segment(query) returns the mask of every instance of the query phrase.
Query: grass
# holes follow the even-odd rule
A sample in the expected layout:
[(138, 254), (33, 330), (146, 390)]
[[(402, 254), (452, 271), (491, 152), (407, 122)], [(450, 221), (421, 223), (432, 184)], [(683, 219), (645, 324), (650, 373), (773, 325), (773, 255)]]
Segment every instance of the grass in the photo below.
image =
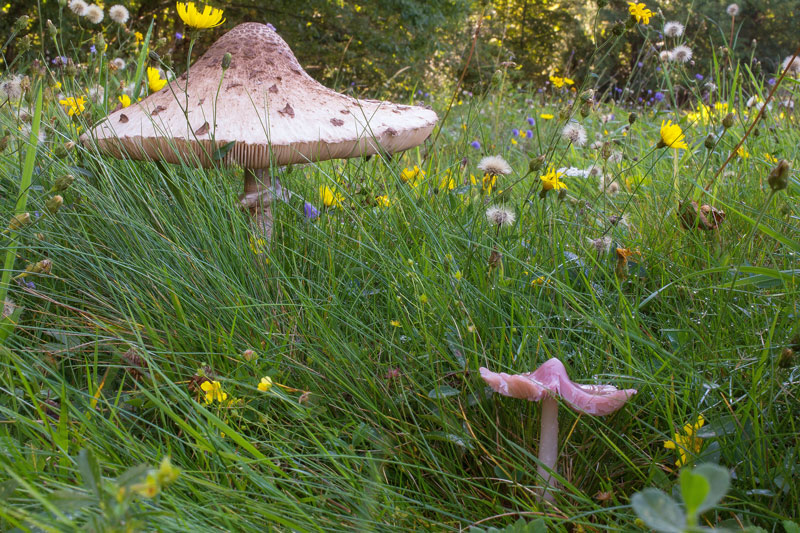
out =
[[(53, 264), (50, 275), (28, 275), (10, 286), (10, 297), (25, 311), (0, 352), (0, 525), (25, 531), (224, 530), (370, 531), (447, 530), (505, 525), (542, 516), (553, 529), (638, 530), (628, 498), (647, 486), (671, 490), (677, 479), (676, 455), (662, 444), (700, 416), (706, 420), (701, 449), (690, 462), (716, 461), (735, 472), (733, 488), (719, 509), (705, 515), (706, 526), (730, 519), (775, 530), (778, 521), (798, 515), (798, 363), (791, 351), (798, 327), (798, 178), (794, 170), (787, 189), (772, 196), (766, 180), (778, 157), (797, 161), (797, 115), (777, 108), (745, 143), (749, 158), (734, 158), (706, 194), (701, 191), (726, 159), (747, 126), (742, 98), (733, 98), (740, 119), (727, 131), (713, 112), (707, 125), (660, 106), (636, 107), (636, 122), (628, 123), (629, 108), (606, 102), (579, 120), (604, 147), (576, 149), (558, 138), (570, 92), (542, 95), (495, 84), (453, 109), (436, 143), (395, 158), (328, 162), (280, 170), (282, 183), (313, 202), (321, 183), (338, 188), (345, 200), (313, 221), (304, 218), (302, 203), (275, 204), (275, 237), (268, 248), (260, 248), (246, 215), (236, 208), (241, 170), (208, 170), (108, 159), (78, 145), (66, 152), (57, 147), (76, 136), (75, 125), (50, 97), (45, 112), (49, 140), (39, 147), (28, 204), (41, 213), (53, 181), (67, 173), (76, 177), (57, 216), (44, 215), (20, 231), (14, 276), (46, 256)], [(563, 360), (576, 382), (606, 382), (640, 391), (623, 410), (603, 419), (561, 409), (560, 487), (553, 506), (537, 501), (538, 405), (489, 394), (477, 371), (480, 366), (511, 372), (531, 371), (551, 356)], [(615, 197), (599, 190), (596, 178), (565, 177), (567, 198), (537, 195), (542, 170), (528, 173), (529, 160), (543, 153), (553, 167), (599, 165), (622, 189)], [(138, 464), (158, 465), (166, 455), (182, 473), (153, 498), (118, 496), (131, 483), (116, 478)], [(26, 144), (16, 135), (0, 157), (2, 210), (13, 213)], [(694, 198), (726, 211), (725, 220), (716, 231), (686, 230), (677, 215), (679, 201)], [(502, 153), (514, 168), (488, 196), (481, 191), (478, 158)], [(661, 119), (681, 120), (691, 151), (656, 149)], [(513, 208), (517, 221), (508, 228), (491, 228), (483, 213), (493, 203)], [(229, 400), (205, 404), (200, 375), (219, 381)], [(418, 164), (426, 176), (415, 188), (400, 179), (402, 169)], [(761, 91), (740, 76), (719, 91)], [(616, 247), (637, 251), (618, 277)], [(452, 191), (438, 188), (449, 170), (457, 183)], [(610, 236), (611, 250), (597, 250), (591, 240)], [(606, 162), (603, 150), (622, 151), (621, 163)], [(265, 393), (256, 388), (264, 375), (278, 383)], [(513, 137), (511, 128), (532, 129), (532, 139)], [(711, 151), (702, 145), (709, 132), (720, 136)], [(5, 107), (6, 130), (17, 131), (12, 113)], [(388, 194), (390, 207), (375, 206), (374, 197)], [(490, 267), (493, 250), (503, 257)]]

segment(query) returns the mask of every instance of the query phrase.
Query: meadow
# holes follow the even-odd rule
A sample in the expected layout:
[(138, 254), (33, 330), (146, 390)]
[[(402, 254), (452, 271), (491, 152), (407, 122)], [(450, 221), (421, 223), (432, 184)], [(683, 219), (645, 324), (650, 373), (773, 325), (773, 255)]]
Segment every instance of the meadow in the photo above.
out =
[[(63, 48), (58, 58), (44, 57), (35, 45), (8, 63), (0, 79), (0, 210), (3, 217), (0, 350), (0, 526), (7, 531), (621, 531), (799, 531), (800, 471), (800, 340), (798, 122), (800, 60), (792, 49), (771, 70), (724, 55), (692, 59), (691, 42), (668, 32), (662, 17), (634, 5), (629, 19), (597, 41), (596, 58), (631, 31), (646, 38), (634, 72), (624, 83), (596, 86), (592, 78), (554, 69), (546, 83), (512, 83), (513, 62), (497, 62), (495, 75), (482, 87), (451, 86), (428, 93), (414, 86), (402, 94), (366, 94), (434, 108), (440, 120), (427, 142), (403, 153), (272, 168), (271, 172), (293, 196), (273, 203), (274, 233), (268, 242), (238, 204), (243, 169), (136, 161), (105, 156), (80, 138), (108, 113), (170, 77), (148, 51), (149, 28), (127, 27), (108, 18), (82, 43), (58, 43), (59, 28), (80, 18), (68, 8), (43, 31)], [(589, 416), (561, 405), (557, 472), (546, 500), (537, 455), (542, 405), (493, 393), (478, 370), (529, 373), (551, 358), (562, 360), (574, 382), (637, 390), (620, 410), (606, 417)], [(730, 480), (718, 496), (713, 474), (698, 465), (718, 465)], [(25, 38), (28, 19), (7, 40)]]

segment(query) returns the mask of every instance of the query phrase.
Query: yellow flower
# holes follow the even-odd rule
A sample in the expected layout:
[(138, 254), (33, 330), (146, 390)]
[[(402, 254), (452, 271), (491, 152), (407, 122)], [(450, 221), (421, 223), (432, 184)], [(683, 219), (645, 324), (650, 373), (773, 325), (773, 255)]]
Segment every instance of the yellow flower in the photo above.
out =
[(748, 159), (750, 156), (749, 152), (746, 151), (743, 146), (740, 146), (736, 151), (736, 155), (741, 158), (744, 159)]
[(541, 118), (545, 120), (552, 120), (554, 117), (554, 115), (548, 113), (544, 113), (540, 115), (540, 119)]
[(118, 99), (123, 108), (130, 106), (131, 102), (131, 101), (130, 97), (126, 94), (122, 94), (124, 95), (118, 96)]
[(201, 388), (205, 393), (205, 404), (211, 404), (215, 400), (220, 403), (228, 399), (228, 395), (222, 389), (220, 381), (205, 381), (201, 384)]
[(442, 178), (439, 185), (439, 189), (446, 190), (453, 190), (456, 186), (456, 180), (452, 176), (450, 171), (448, 170), (446, 174)]
[(399, 320), (391, 320), (390, 323), (390, 325), (397, 328), (401, 327), (401, 324)]
[(635, 18), (638, 23), (649, 24), (649, 20), (655, 14), (647, 8), (644, 3), (628, 2), (630, 14)]
[(679, 125), (677, 124), (672, 124), (671, 121), (662, 121), (660, 131), (661, 141), (660, 145), (676, 149), (688, 149), (688, 145), (684, 142), (684, 135)]
[(683, 429), (683, 435), (679, 433), (675, 433), (673, 440), (663, 442), (666, 449), (678, 449), (679, 458), (676, 462), (676, 466), (681, 467), (688, 463), (688, 454), (690, 453), (694, 455), (698, 454), (702, 448), (702, 439), (693, 435), (704, 425), (704, 419), (701, 414), (695, 424), (687, 424)]
[(764, 156), (767, 162), (770, 163), (776, 164), (778, 163), (778, 159), (772, 155), (766, 152), (765, 151)]
[(250, 248), (255, 255), (260, 255), (266, 253), (268, 247), (267, 242), (264, 238), (256, 238), (250, 235), (249, 242)]
[(267, 392), (271, 389), (273, 385), (273, 380), (268, 376), (264, 376), (266, 377), (262, 377), (257, 387), (259, 391), (263, 392)]
[(333, 189), (332, 189), (326, 185), (322, 185), (319, 189), (320, 195), (321, 200), (325, 207), (335, 207), (340, 206), (343, 201), (342, 195)]
[(400, 176), (403, 182), (409, 183), (412, 187), (416, 187), (423, 178), (424, 180), (426, 173), (422, 170), (416, 165), (412, 168), (404, 168), (402, 171)]
[(486, 173), (482, 180), (482, 191), (486, 194), (491, 194), (492, 190), (495, 185), (497, 180), (497, 176), (492, 174)]
[(202, 29), (212, 28), (220, 25), (226, 21), (222, 18), (223, 10), (206, 5), (203, 9), (202, 13), (197, 10), (194, 2), (182, 3), (184, 2), (177, 2), (177, 10), (180, 17), (185, 24), (193, 28)]
[(69, 116), (79, 116), (85, 109), (85, 101), (86, 101), (84, 97), (74, 98), (76, 97), (69, 97), (58, 101), (65, 109)]
[(151, 92), (156, 92), (162, 89), (166, 84), (167, 80), (161, 78), (160, 73), (158, 69), (153, 67), (148, 67), (147, 70), (148, 84)]
[(135, 43), (136, 47), (137, 46), (144, 40), (144, 37), (142, 33), (137, 31), (137, 32), (134, 33)]
[(391, 202), (388, 196), (389, 195), (383, 195), (375, 198), (376, 204), (380, 207), (389, 207), (391, 204)]
[(547, 280), (546, 276), (541, 276), (537, 278), (533, 280), (532, 279), (531, 285), (534, 286), (539, 286), (544, 284)]
[(555, 88), (560, 88), (564, 86), (564, 78), (553, 76), (551, 75), (549, 79)]
[(455, 272), (453, 277), (458, 281), (460, 281), (463, 277), (463, 275), (461, 271), (459, 270)]
[(425, 304), (429, 301), (429, 299), (426, 294), (422, 294), (419, 298), (420, 303), (424, 305)]
[(547, 173), (539, 178), (542, 180), (543, 187), (543, 191), (555, 190), (564, 189), (568, 189), (565, 183), (559, 180), (560, 177), (564, 175), (564, 173), (556, 171), (553, 167), (549, 167)]

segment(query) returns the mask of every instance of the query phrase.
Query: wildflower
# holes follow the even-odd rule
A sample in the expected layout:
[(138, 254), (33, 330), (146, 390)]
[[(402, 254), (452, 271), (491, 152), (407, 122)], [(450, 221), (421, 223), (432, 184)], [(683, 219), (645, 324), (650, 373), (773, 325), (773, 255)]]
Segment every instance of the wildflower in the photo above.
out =
[(421, 294), (419, 297), (419, 302), (424, 305), (425, 304), (429, 301), (429, 299), (426, 294)]
[(109, 9), (109, 16), (111, 20), (121, 25), (125, 24), (129, 19), (130, 15), (128, 10), (122, 5), (117, 4), (113, 6)]
[(554, 87), (561, 88), (565, 85), (574, 85), (574, 80), (567, 77), (557, 77), (551, 75), (549, 78)]
[(475, 140), (470, 143), (470, 146), (475, 149), (480, 149), (481, 146), (479, 141)]
[(526, 138), (532, 138), (533, 136), (533, 131), (529, 129), (530, 130), (526, 130), (525, 135)]
[(453, 190), (456, 186), (456, 180), (452, 176), (450, 170), (441, 178), (439, 185), (439, 189), (446, 190)]
[(151, 472), (147, 474), (144, 482), (131, 485), (131, 490), (143, 497), (150, 499), (155, 497), (161, 490), (154, 473)]
[(688, 146), (684, 140), (684, 135), (679, 125), (677, 124), (672, 124), (671, 121), (662, 121), (660, 132), (661, 140), (659, 143), (659, 147), (669, 147), (675, 149), (688, 149)]
[(551, 120), (555, 117), (554, 116), (553, 114), (546, 113), (542, 113), (544, 114), (540, 114), (540, 118), (544, 119), (545, 120)]
[(768, 183), (771, 189), (776, 192), (788, 188), (788, 179), (791, 169), (791, 165), (786, 159), (781, 159), (769, 174), (768, 179)]
[(688, 63), (691, 59), (693, 54), (692, 49), (685, 45), (679, 45), (674, 48), (671, 52), (672, 56), (672, 60), (682, 63)]
[(619, 183), (611, 176), (605, 176), (600, 180), (599, 187), (600, 191), (610, 196), (614, 196), (619, 193), (620, 189)]
[(61, 104), (70, 117), (75, 116), (79, 116), (85, 109), (85, 97), (74, 98), (76, 97), (69, 97), (58, 101), (60, 105)]
[(673, 53), (673, 52), (668, 50), (664, 50), (659, 53), (659, 59), (664, 62), (670, 62), (674, 60)]
[(595, 239), (588, 239), (590, 243), (595, 249), (599, 254), (606, 254), (610, 251), (612, 240), (610, 236), (605, 236)]
[(273, 385), (273, 380), (268, 376), (264, 376), (266, 377), (262, 377), (257, 387), (259, 391), (263, 392), (267, 392), (271, 389)]
[(520, 130), (517, 128), (513, 128), (512, 131), (512, 136), (517, 137), (520, 135)]
[(91, 23), (95, 24), (99, 24), (103, 21), (104, 17), (104, 13), (103, 9), (99, 6), (95, 4), (92, 4), (87, 7), (85, 16)]
[(69, 9), (78, 16), (85, 16), (87, 11), (88, 5), (84, 0), (71, 0), (68, 5)]
[(564, 174), (561, 172), (557, 172), (553, 167), (549, 167), (547, 173), (539, 178), (542, 180), (543, 192), (551, 190), (567, 189), (567, 185), (558, 179)]
[(376, 204), (380, 207), (389, 207), (391, 204), (391, 202), (388, 196), (389, 195), (380, 195), (382, 196), (378, 196), (375, 198)]
[(616, 248), (617, 262), (615, 268), (615, 273), (618, 278), (624, 280), (627, 275), (628, 259), (633, 255), (639, 253), (626, 248)]
[(126, 66), (126, 62), (121, 58), (117, 57), (110, 62), (110, 64), (114, 69), (119, 70), (124, 70)]
[(728, 5), (726, 9), (726, 13), (731, 17), (735, 17), (739, 14), (740, 10), (739, 6), (737, 4), (733, 3)]
[(497, 180), (497, 176), (493, 174), (486, 173), (482, 179), (481, 186), (482, 192), (485, 194), (491, 194), (492, 191), (495, 185)]
[(499, 227), (512, 225), (515, 220), (515, 213), (511, 210), (507, 208), (499, 206), (491, 206), (486, 210), (485, 215), (489, 222)]
[(486, 156), (478, 163), (477, 168), (488, 174), (495, 176), (500, 175), (506, 175), (511, 173), (512, 169), (508, 163), (500, 156)]
[(528, 116), (527, 121), (530, 126), (534, 126), (535, 124), (535, 119), (531, 117), (529, 117)]
[(666, 37), (676, 38), (682, 36), (684, 32), (684, 25), (679, 22), (675, 21), (670, 21), (665, 24), (663, 28), (663, 32)]
[(401, 324), (399, 320), (391, 320), (390, 323), (390, 325), (396, 328), (397, 328), (401, 327)]
[(138, 46), (144, 39), (144, 37), (142, 33), (137, 31), (134, 34), (135, 45)]
[(421, 180), (425, 178), (426, 173), (416, 165), (412, 168), (404, 168), (401, 172), (400, 176), (402, 181), (408, 183), (413, 187), (415, 187), (419, 184)]
[(209, 5), (204, 6), (202, 13), (197, 10), (194, 2), (182, 3), (184, 2), (177, 2), (177, 10), (180, 17), (187, 26), (198, 29), (203, 29), (212, 28), (220, 25), (226, 21), (222, 18), (223, 12), (221, 9), (213, 8)]
[(205, 393), (205, 403), (210, 404), (216, 401), (220, 403), (228, 399), (228, 395), (222, 389), (220, 381), (212, 381), (206, 380), (201, 384), (201, 388)]
[(647, 8), (644, 3), (628, 2), (629, 8), (630, 13), (635, 19), (637, 23), (649, 24), (650, 18), (655, 14)]
[(736, 153), (737, 156), (742, 159), (749, 159), (750, 155), (748, 151), (742, 146), (741, 146), (737, 148)]
[(702, 74), (698, 73), (695, 76), (696, 80), (698, 81), (702, 81), (704, 78), (704, 76)]
[(181, 471), (180, 468), (174, 467), (171, 463), (170, 456), (165, 456), (162, 460), (156, 473), (156, 478), (159, 484), (163, 487), (171, 484), (175, 482), (179, 476)]
[(167, 84), (167, 80), (161, 78), (160, 71), (156, 68), (152, 67), (148, 67), (147, 70), (148, 84), (150, 91), (155, 92), (160, 90)]
[(654, 94), (654, 98), (657, 102), (661, 102), (665, 99), (665, 95), (662, 92), (658, 91)]
[(587, 140), (587, 135), (583, 126), (576, 122), (569, 122), (562, 130), (562, 137), (576, 147), (580, 147), (584, 146)]
[(255, 238), (252, 236), (250, 236), (249, 241), (249, 245), (252, 252), (256, 255), (261, 255), (266, 253), (268, 247), (267, 242), (264, 238)]
[(698, 454), (702, 448), (702, 439), (695, 436), (696, 432), (704, 425), (704, 419), (701, 414), (694, 424), (687, 424), (683, 429), (683, 434), (679, 433), (674, 433), (674, 439), (664, 442), (665, 449), (677, 449), (679, 457), (675, 464), (679, 467), (686, 465), (689, 459), (688, 454), (690, 453), (694, 455)]
[(343, 201), (343, 198), (341, 194), (326, 185), (323, 185), (319, 187), (320, 198), (324, 206), (329, 208), (333, 207), (337, 207), (341, 205)]
[[(782, 63), (781, 68), (783, 70), (789, 75), (793, 75), (797, 76), (800, 72), (800, 57), (787, 56)], [(774, 81), (770, 85), (774, 85)]]
[(319, 217), (319, 211), (314, 205), (309, 202), (305, 201), (304, 204), (304, 216), (308, 219), (313, 220)]
[(456, 281), (460, 281), (463, 277), (463, 275), (461, 271), (459, 270), (455, 272), (453, 276)]
[(88, 90), (87, 94), (90, 100), (95, 103), (99, 103), (103, 100), (105, 91), (102, 86), (96, 85)]

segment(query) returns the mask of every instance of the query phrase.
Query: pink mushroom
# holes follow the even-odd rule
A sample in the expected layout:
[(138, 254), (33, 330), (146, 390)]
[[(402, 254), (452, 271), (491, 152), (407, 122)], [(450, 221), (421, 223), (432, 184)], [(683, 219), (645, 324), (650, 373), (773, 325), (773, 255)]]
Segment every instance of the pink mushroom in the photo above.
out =
[(539, 450), (538, 458), (540, 462), (537, 471), (544, 480), (543, 498), (552, 502), (553, 497), (549, 490), (552, 485), (551, 480), (556, 471), (556, 464), (558, 452), (558, 402), (556, 396), (560, 397), (571, 407), (577, 411), (595, 416), (602, 416), (610, 414), (621, 408), (636, 391), (635, 389), (620, 390), (610, 385), (581, 385), (571, 381), (562, 362), (552, 357), (532, 373), (516, 374), (496, 373), (482, 367), (480, 373), (485, 382), (495, 391), (505, 396), (542, 402), (542, 411)]

